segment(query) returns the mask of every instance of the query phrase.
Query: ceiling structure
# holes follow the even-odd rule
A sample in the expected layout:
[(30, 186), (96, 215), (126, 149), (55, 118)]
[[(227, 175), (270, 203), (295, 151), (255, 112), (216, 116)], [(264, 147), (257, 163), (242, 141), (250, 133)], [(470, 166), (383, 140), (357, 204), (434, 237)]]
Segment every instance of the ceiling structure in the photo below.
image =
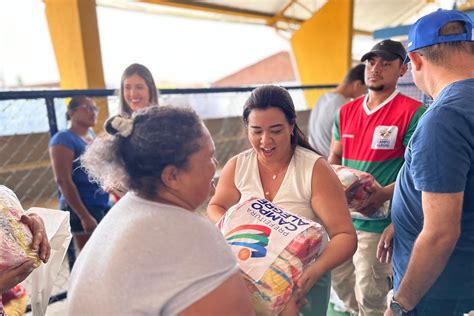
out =
[[(279, 32), (286, 33), (286, 37), (290, 37), (293, 32), (298, 29), (301, 24), (312, 16), (326, 4), (328, 0), (204, 0), (198, 1), (192, 0), (97, 0), (97, 5), (160, 14), (174, 15), (202, 19), (210, 19), (224, 21), (260, 24), (275, 28)], [(371, 36), (374, 31), (385, 28), (395, 27), (412, 23), (425, 14), (433, 11), (440, 7), (447, 8), (452, 8), (455, 2), (464, 4), (469, 3), (474, 6), (474, 0), (354, 0), (354, 34)]]

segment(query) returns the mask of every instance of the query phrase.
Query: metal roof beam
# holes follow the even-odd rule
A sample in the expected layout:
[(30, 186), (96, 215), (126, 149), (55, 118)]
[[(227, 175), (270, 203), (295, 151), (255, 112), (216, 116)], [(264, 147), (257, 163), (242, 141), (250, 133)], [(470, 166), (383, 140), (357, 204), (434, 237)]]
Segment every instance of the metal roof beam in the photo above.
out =
[[(274, 17), (273, 15), (266, 13), (257, 11), (234, 8), (226, 6), (200, 2), (195, 1), (177, 0), (139, 0), (139, 2), (180, 8), (185, 9), (204, 11), (219, 14), (235, 16), (254, 19), (260, 19), (265, 21), (265, 24), (268, 24)], [(304, 22), (304, 20), (282, 16), (280, 20), (287, 23), (300, 24)]]
[(358, 35), (369, 36), (373, 36), (373, 33), (372, 32), (358, 29), (354, 29), (353, 31), (353, 35)]
[(267, 25), (269, 26), (273, 26), (279, 21), (281, 21), (284, 16), (284, 13), (298, 0), (288, 0), (286, 4), (269, 20), (267, 21)]
[(402, 25), (397, 27), (378, 29), (380, 30), (375, 30), (373, 33), (373, 38), (376, 39), (385, 39), (394, 37), (399, 36), (407, 35), (412, 25)]
[[(397, 36), (401, 36), (408, 35), (410, 29), (412, 25), (408, 25), (401, 25), (396, 27), (379, 29), (374, 31), (373, 34), (374, 39), (382, 39), (389, 38)], [(474, 11), (467, 11), (463, 13), (465, 13), (472, 19), (470, 20), (474, 19)]]

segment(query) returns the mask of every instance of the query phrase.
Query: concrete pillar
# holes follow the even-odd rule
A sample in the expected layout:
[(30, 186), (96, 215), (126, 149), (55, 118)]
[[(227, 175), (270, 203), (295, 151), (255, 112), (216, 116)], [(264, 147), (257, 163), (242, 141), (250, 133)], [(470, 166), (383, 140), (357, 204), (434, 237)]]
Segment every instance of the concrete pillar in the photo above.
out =
[[(98, 26), (95, 0), (44, 0), (46, 9), (46, 16), (60, 76), (60, 86), (64, 89), (105, 89), (105, 83), (102, 64)], [(95, 101), (101, 110), (99, 116), (98, 129), (101, 130), (104, 121), (109, 116), (106, 98)]]
[[(353, 21), (353, 14), (354, 0), (329, 0), (324, 6), (309, 19), (303, 23), (299, 29), (294, 33), (291, 39), (291, 45), (299, 76), (302, 85), (333, 84), (337, 84), (342, 81), (346, 73), (350, 68), (351, 64)], [(309, 108), (313, 107), (318, 97), (326, 91), (312, 90), (306, 90), (305, 95), (306, 101)]]

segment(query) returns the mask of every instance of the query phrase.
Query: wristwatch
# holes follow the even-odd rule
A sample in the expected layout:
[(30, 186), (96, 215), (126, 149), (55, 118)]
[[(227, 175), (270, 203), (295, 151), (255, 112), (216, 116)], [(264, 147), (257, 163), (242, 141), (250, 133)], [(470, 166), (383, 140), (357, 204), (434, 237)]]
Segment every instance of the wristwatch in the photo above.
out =
[(405, 309), (403, 307), (398, 301), (397, 302), (393, 296), (392, 298), (389, 305), (389, 307), (390, 309), (394, 315), (395, 316), (404, 316), (408, 315), (408, 311)]

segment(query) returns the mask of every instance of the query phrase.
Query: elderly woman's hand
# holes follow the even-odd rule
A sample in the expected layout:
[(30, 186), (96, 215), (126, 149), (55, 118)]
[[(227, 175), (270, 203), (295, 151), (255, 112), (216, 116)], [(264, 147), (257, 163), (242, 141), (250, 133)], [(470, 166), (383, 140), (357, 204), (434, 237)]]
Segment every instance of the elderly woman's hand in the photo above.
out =
[(0, 295), (14, 287), (25, 279), (34, 269), (35, 260), (31, 259), (16, 267), (9, 270), (5, 271), (0, 274)]
[(20, 219), (22, 223), (26, 224), (32, 232), (33, 238), (31, 249), (38, 251), (39, 258), (45, 263), (48, 261), (50, 254), (51, 249), (46, 233), (43, 220), (36, 214), (32, 213), (27, 215), (23, 215)]

